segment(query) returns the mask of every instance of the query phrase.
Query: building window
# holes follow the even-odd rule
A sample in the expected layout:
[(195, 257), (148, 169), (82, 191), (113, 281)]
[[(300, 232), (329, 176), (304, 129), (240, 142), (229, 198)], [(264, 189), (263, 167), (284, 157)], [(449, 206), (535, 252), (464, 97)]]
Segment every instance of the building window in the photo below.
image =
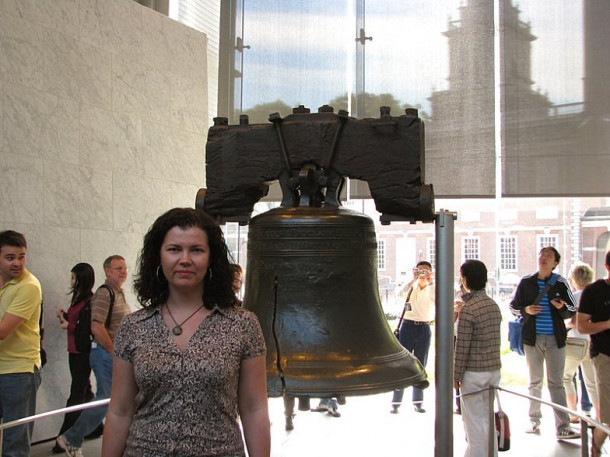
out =
[(500, 269), (503, 271), (517, 271), (517, 240), (515, 236), (501, 236), (500, 239)]
[(436, 261), (436, 251), (435, 242), (434, 238), (427, 238), (426, 242), (427, 248), (428, 257), (427, 259), (431, 264), (433, 269), (435, 269)]
[(463, 261), (472, 259), (479, 260), (480, 258), (480, 237), (462, 237), (462, 257)]
[(379, 239), (377, 243), (377, 262), (378, 260), (377, 266), (378, 270), (380, 270), (385, 271), (386, 267), (386, 244), (385, 240), (384, 240)]
[(554, 234), (546, 234), (542, 235), (537, 235), (537, 249), (536, 256), (542, 248), (549, 246), (553, 247), (558, 250), (558, 235)]

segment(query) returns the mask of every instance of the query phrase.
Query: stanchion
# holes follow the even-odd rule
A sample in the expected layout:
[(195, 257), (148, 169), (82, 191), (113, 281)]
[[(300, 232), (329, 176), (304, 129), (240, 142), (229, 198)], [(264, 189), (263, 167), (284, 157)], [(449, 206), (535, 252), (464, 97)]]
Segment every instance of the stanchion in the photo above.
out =
[(436, 308), (435, 329), (436, 347), (435, 370), (436, 405), (435, 428), (435, 457), (453, 457), (453, 415), (452, 411), (453, 399), (453, 336), (454, 264), (454, 221), (457, 215), (441, 209), (435, 216), (436, 248), (436, 289), (435, 302)]

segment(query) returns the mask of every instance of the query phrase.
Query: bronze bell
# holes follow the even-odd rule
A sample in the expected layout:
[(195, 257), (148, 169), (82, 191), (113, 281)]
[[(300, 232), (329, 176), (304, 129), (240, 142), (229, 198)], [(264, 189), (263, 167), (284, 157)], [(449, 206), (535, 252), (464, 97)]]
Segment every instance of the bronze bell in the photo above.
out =
[(374, 225), (369, 216), (339, 207), (320, 207), (299, 206), (277, 208), (251, 218), (248, 239), (248, 254), (244, 306), (256, 313), (262, 326), (267, 348), (267, 372), (268, 394), (273, 397), (281, 395), (323, 397), (373, 394), (414, 385), (423, 388), (428, 386), (426, 373), (417, 359), (400, 345), (388, 325), (381, 306), (377, 283), (377, 245)]
[[(316, 115), (302, 106), (284, 119), (276, 112), (269, 116), (270, 123), (250, 125), (245, 117), (239, 126), (228, 126), (226, 119), (218, 118), (208, 133), (206, 152), (206, 174), (208, 189), (198, 194), (197, 205), (219, 220), (249, 223), (248, 254), (244, 306), (256, 313), (262, 326), (267, 346), (267, 375), (269, 395), (301, 398), (361, 395), (382, 392), (413, 385), (423, 388), (428, 386), (426, 374), (417, 359), (402, 347), (391, 332), (381, 308), (377, 280), (377, 243), (372, 220), (365, 215), (341, 208), (341, 191), (346, 178), (365, 181), (384, 224), (394, 221), (433, 221), (434, 205), (432, 186), (424, 183), (424, 126), (414, 109), (396, 117), (391, 116), (389, 108), (381, 107), (379, 119), (354, 119), (341, 109), (336, 115), (330, 107), (323, 106)], [(254, 204), (267, 194), (271, 181), (278, 181), (282, 191), (281, 207), (251, 218)]]

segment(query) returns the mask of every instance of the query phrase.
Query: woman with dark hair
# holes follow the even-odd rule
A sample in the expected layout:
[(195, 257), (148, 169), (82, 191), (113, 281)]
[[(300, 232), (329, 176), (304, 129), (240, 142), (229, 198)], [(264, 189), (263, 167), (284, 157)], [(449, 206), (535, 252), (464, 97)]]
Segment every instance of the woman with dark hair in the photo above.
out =
[(461, 391), (461, 412), (468, 444), (464, 457), (488, 457), (488, 445), (493, 446), (493, 455), (497, 455), (497, 439), (489, 440), (490, 413), (489, 406), (489, 395), (494, 394), (488, 389), (499, 385), (501, 364), (500, 357), (500, 337), (501, 313), (497, 303), (486, 294), (487, 270), (483, 262), (476, 260), (467, 260), (460, 268), (462, 284), (466, 292), (462, 295), (464, 303), (459, 312), (454, 359), (454, 387)]
[[(78, 263), (71, 270), (71, 286), (70, 290), (71, 298), (70, 306), (67, 311), (60, 308), (56, 308), (56, 314), (60, 321), (60, 327), (67, 331), (67, 339), (68, 359), (71, 378), (70, 394), (65, 406), (72, 406), (90, 401), (93, 397), (90, 381), (91, 369), (89, 361), (89, 353), (79, 352), (76, 348), (74, 331), (81, 311), (87, 302), (92, 299), (95, 280), (94, 268), (89, 263)], [(75, 411), (65, 415), (63, 423), (58, 434), (60, 435), (72, 426), (82, 411)], [(64, 453), (63, 449), (56, 444), (52, 450), (56, 453)], [(97, 436), (102, 434), (97, 430)]]
[(236, 306), (227, 249), (221, 229), (212, 218), (202, 211), (188, 208), (175, 208), (160, 216), (145, 235), (134, 285), (142, 309), (125, 318), (116, 336), (111, 399), (106, 421), (102, 453), (103, 457), (152, 455), (209, 456), (244, 456), (245, 452), (237, 417), (238, 411), (249, 457), (268, 457), (270, 453), (270, 430), (266, 391), (265, 346), (261, 328), (254, 314)]

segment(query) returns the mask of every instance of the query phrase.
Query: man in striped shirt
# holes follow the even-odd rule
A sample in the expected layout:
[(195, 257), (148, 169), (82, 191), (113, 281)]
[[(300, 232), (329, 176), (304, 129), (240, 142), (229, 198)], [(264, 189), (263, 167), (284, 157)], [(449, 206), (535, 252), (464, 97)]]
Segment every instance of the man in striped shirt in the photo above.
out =
[[(522, 277), (510, 305), (512, 313), (518, 316), (523, 316), (523, 343), (530, 376), (529, 394), (540, 399), (543, 381), (545, 364), (548, 378), (547, 383), (552, 402), (567, 407), (565, 390), (562, 381), (565, 362), (565, 344), (567, 333), (564, 320), (569, 318), (575, 313), (575, 302), (567, 280), (552, 272), (560, 262), (561, 256), (555, 248), (548, 246), (540, 250), (538, 260), (539, 269), (536, 273)], [(574, 439), (581, 436), (570, 428), (569, 414), (554, 409), (557, 439)], [(531, 425), (528, 433), (540, 433), (541, 410), (539, 402), (531, 400), (529, 411)], [(544, 290), (548, 282), (550, 286), (538, 301), (539, 294)]]

